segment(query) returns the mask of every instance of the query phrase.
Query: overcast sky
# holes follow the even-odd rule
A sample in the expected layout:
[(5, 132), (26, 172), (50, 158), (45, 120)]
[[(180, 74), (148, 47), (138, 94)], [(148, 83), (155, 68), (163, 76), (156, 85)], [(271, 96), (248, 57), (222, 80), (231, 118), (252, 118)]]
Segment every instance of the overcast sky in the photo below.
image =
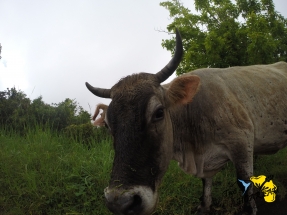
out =
[[(143, 0), (139, 1), (129, 0), (116, 1), (90, 0), (51, 0), (47, 1), (35, 0), (0, 0), (0, 42), (2, 46), (2, 51), (0, 63), (0, 91), (15, 87), (25, 92), (30, 99), (34, 99), (42, 95), (45, 102), (50, 104), (62, 102), (66, 98), (75, 99), (84, 108), (90, 112), (89, 103), (93, 113), (95, 105), (101, 102), (108, 104), (110, 100), (98, 98), (89, 92), (85, 86), (86, 80), (95, 87), (110, 88), (121, 78), (134, 73), (143, 72), (156, 73), (166, 65), (171, 57), (171, 53), (161, 47), (162, 39), (167, 39), (171, 36), (156, 30), (165, 30), (170, 21), (168, 10), (158, 5), (165, 0)], [(287, 17), (286, 0), (273, 0), (275, 7), (283, 16)], [(194, 0), (182, 0), (183, 5), (194, 12)], [(176, 76), (174, 74), (168, 81)]]

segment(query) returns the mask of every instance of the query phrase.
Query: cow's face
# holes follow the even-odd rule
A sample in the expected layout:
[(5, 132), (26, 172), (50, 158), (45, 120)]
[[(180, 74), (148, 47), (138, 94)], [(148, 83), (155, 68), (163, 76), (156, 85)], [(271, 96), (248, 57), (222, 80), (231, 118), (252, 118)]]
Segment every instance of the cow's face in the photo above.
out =
[(159, 84), (154, 81), (149, 79), (150, 74), (141, 74), (127, 77), (112, 88), (117, 90), (112, 97), (112, 101), (108, 107), (106, 121), (113, 137), (113, 142), (115, 153), (112, 172), (109, 187), (105, 189), (105, 194), (108, 206), (112, 212), (120, 212), (123, 214), (148, 214), (152, 212), (156, 204), (157, 198), (157, 188), (162, 177), (167, 168), (172, 155), (172, 128), (168, 111), (163, 93), (159, 93), (162, 89)]
[(106, 114), (106, 122), (112, 134), (115, 153), (111, 177), (109, 185), (105, 190), (105, 195), (108, 208), (113, 212), (117, 214), (151, 214), (156, 205), (158, 195), (157, 189), (172, 157), (173, 143), (173, 129), (169, 111), (177, 105), (184, 105), (191, 101), (197, 90), (199, 83), (199, 78), (196, 76), (184, 76), (177, 78), (168, 86), (163, 87), (159, 84), (173, 73), (180, 61), (182, 54), (182, 46), (179, 33), (177, 31), (177, 42), (175, 55), (168, 65), (155, 75), (144, 73), (129, 76), (121, 80), (110, 89), (95, 88), (86, 83), (89, 90), (93, 93), (98, 96), (112, 99)]

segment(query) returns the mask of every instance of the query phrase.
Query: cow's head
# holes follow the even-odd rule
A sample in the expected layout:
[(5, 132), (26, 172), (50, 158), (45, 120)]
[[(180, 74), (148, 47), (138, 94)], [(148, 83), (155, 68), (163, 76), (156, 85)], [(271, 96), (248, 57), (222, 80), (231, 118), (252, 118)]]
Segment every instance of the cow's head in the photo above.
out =
[(182, 43), (179, 32), (176, 30), (176, 48), (174, 57), (171, 60), (161, 71), (156, 74), (141, 73), (128, 76), (122, 79), (110, 89), (106, 89), (96, 88), (86, 83), (88, 89), (97, 96), (112, 99), (107, 111), (105, 121), (109, 128), (113, 137), (115, 154), (109, 187), (104, 190), (108, 208), (113, 212), (119, 214), (151, 214), (155, 208), (158, 196), (157, 189), (173, 155), (173, 126), (171, 120), (169, 111), (173, 106), (186, 104), (191, 101), (197, 90), (199, 83), (199, 77), (195, 76), (182, 76), (175, 79), (170, 85), (164, 87), (159, 84), (164, 81), (175, 71), (179, 64), (183, 53)]
[[(105, 119), (106, 113), (108, 106), (103, 104), (98, 104), (95, 110), (95, 112), (92, 118), (92, 120), (95, 122), (91, 123), (95, 126), (103, 126), (107, 125), (105, 123)], [(96, 119), (98, 115), (100, 112), (101, 109), (102, 111), (102, 113), (101, 113), (99, 118), (97, 119)]]

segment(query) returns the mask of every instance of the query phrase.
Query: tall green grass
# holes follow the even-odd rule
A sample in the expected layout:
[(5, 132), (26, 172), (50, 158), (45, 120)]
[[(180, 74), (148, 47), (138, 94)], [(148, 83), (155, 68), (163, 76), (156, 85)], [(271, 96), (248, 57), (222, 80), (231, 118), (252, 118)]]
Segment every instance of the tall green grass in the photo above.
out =
[[(104, 202), (103, 189), (108, 185), (113, 157), (111, 139), (105, 139), (101, 141), (90, 141), (90, 145), (80, 144), (80, 136), (77, 141), (52, 132), (49, 128), (44, 129), (38, 128), (28, 131), (25, 137), (18, 135), (15, 131), (4, 128), (0, 129), (0, 215), (34, 214), (38, 215), (63, 214), (78, 215), (101, 214), (106, 215), (110, 214), (106, 208)], [(182, 215), (195, 213), (198, 205), (202, 190), (201, 180), (197, 178), (187, 175), (179, 169), (176, 162), (171, 162), (168, 170), (164, 177), (160, 190), (159, 204), (155, 213), (159, 215), (168, 214), (175, 214)], [(231, 214), (239, 210), (242, 205), (241, 192), (237, 186), (235, 170), (232, 163), (228, 163), (224, 169), (214, 177), (213, 188), (213, 214)], [(274, 182), (279, 188), (277, 199), (283, 198), (286, 192), (287, 178), (287, 148), (274, 155), (257, 157), (254, 166), (255, 171), (254, 175), (274, 175)]]
[(1, 130), (0, 136), (0, 214), (104, 214), (107, 212), (103, 205), (103, 189), (107, 184), (113, 155), (110, 146), (110, 142), (95, 142), (88, 146), (78, 143), (69, 138), (52, 133), (49, 129), (37, 129), (29, 132), (25, 137), (21, 137), (10, 131)]

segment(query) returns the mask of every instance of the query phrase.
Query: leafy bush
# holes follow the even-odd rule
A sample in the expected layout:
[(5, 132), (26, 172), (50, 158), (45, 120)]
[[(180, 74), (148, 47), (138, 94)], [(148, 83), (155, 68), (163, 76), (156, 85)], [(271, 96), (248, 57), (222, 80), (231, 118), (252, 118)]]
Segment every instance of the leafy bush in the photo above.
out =
[(91, 123), (84, 123), (86, 124), (81, 124), (77, 125), (73, 124), (68, 126), (64, 129), (64, 133), (66, 136), (71, 138), (75, 140), (84, 144), (87, 144), (93, 141), (97, 143), (110, 138), (106, 128), (101, 128), (103, 127), (98, 128), (94, 127)]

